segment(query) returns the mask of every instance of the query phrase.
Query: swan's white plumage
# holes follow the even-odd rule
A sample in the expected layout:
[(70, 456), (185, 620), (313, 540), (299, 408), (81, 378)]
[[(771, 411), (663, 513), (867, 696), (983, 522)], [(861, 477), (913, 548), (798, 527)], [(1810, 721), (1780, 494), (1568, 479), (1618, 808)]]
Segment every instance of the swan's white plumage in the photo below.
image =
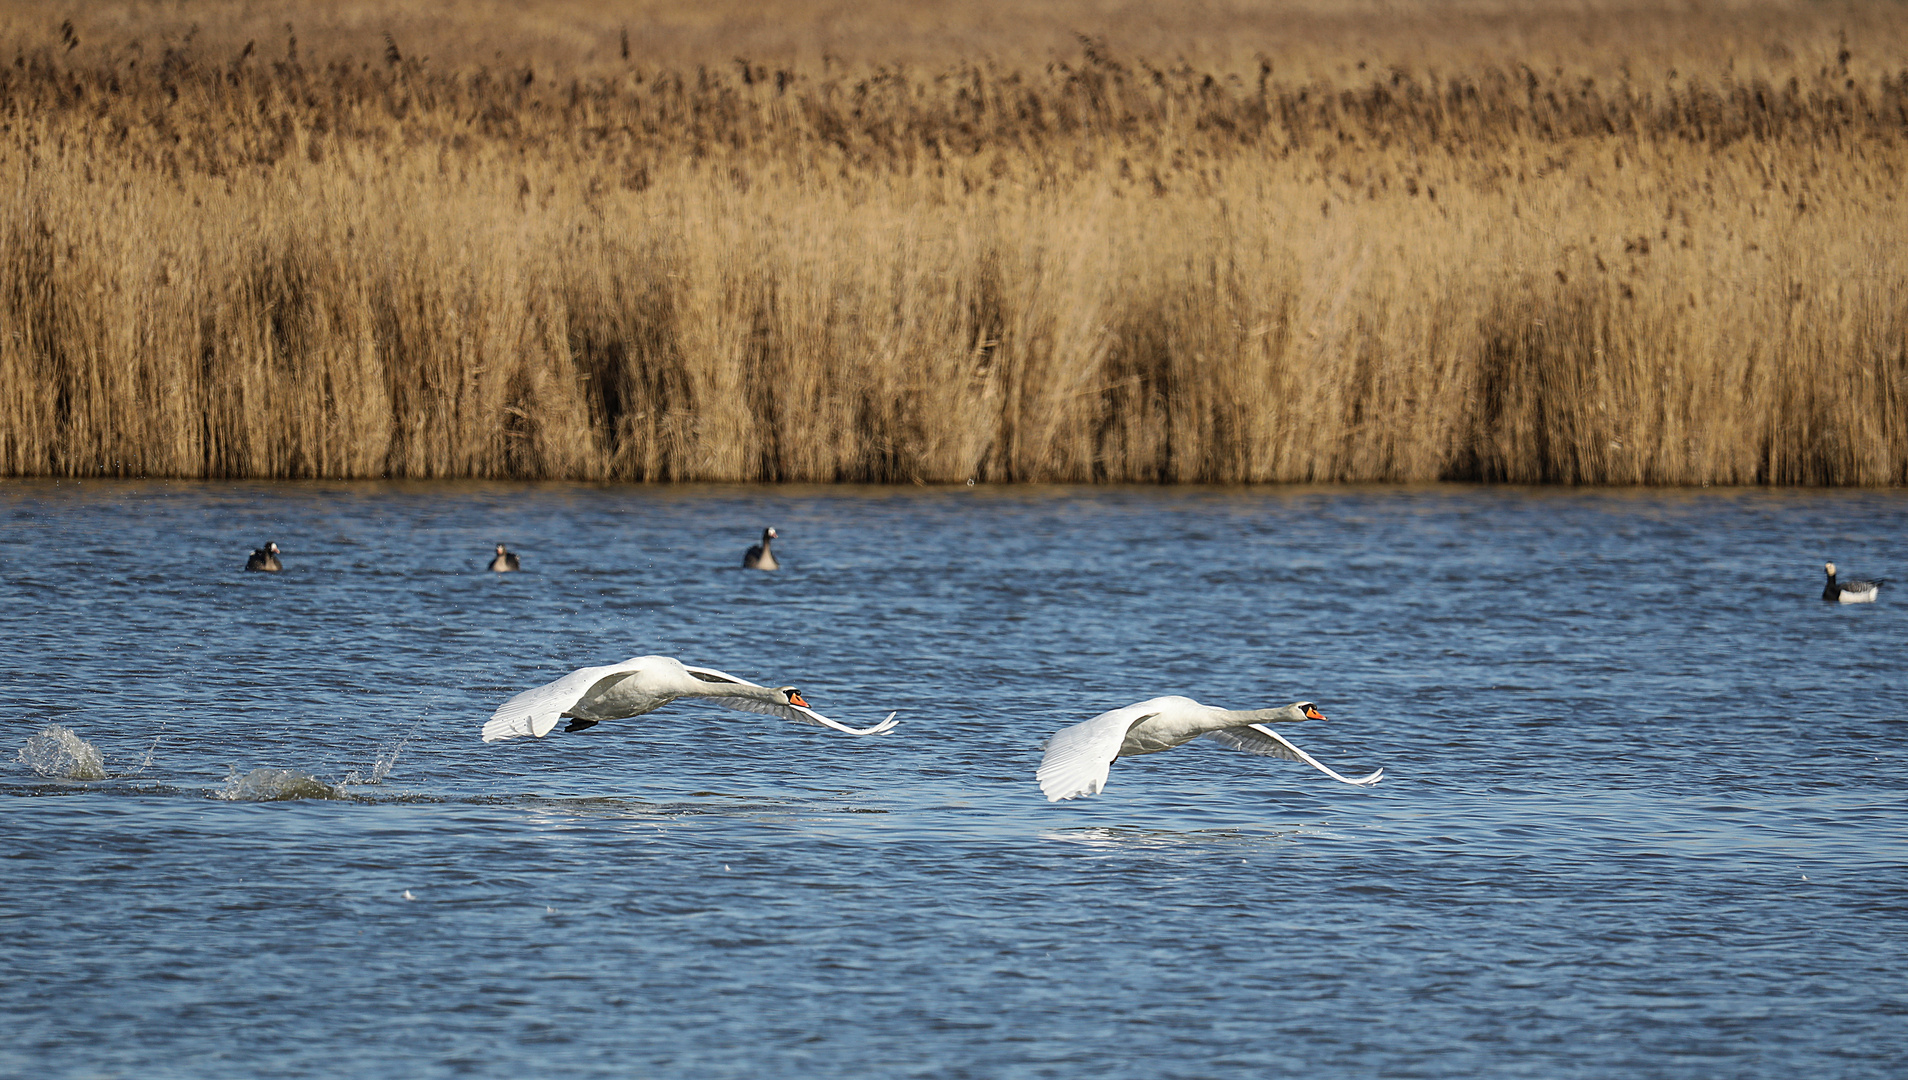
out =
[(638, 663), (649, 658), (640, 656), (620, 664), (581, 668), (550, 683), (519, 693), (498, 707), (482, 730), (483, 741), (488, 742), (527, 735), (540, 738), (548, 734), (568, 710), (580, 702), (601, 681), (619, 679), (632, 672)]
[(1149, 702), (1115, 709), (1057, 732), (1048, 742), (1035, 778), (1051, 801), (1096, 794), (1105, 788), (1112, 763), (1117, 757), (1129, 729), (1157, 714), (1148, 711)]
[(1357, 786), (1370, 786), (1382, 779), (1383, 769), (1358, 779), (1347, 778), (1317, 761), (1273, 730), (1255, 722), (1258, 718), (1319, 719), (1311, 703), (1300, 703), (1277, 710), (1234, 711), (1205, 706), (1189, 698), (1172, 696), (1151, 699), (1110, 711), (1059, 731), (1049, 740), (1035, 779), (1051, 802), (1098, 794), (1106, 785), (1114, 759), (1163, 751), (1202, 736), (1241, 751), (1302, 762), (1337, 780)]
[(770, 715), (857, 735), (878, 734), (896, 726), (893, 713), (877, 724), (862, 730), (838, 723), (809, 708), (786, 703), (776, 691), (711, 668), (690, 667), (671, 657), (641, 656), (616, 664), (581, 668), (549, 683), (520, 693), (500, 705), (482, 729), (483, 741), (490, 742), (529, 735), (540, 738), (552, 731), (564, 715), (597, 721), (643, 715), (681, 698), (703, 699), (728, 708)]

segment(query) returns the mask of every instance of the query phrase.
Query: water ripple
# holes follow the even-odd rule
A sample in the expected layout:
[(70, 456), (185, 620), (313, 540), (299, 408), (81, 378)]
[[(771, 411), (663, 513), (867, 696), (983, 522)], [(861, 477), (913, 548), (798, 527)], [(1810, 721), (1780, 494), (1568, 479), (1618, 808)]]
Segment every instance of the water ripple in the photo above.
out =
[[(0, 853), (0, 920), (9, 930), (0, 1075), (384, 1074), (1114, 1076), (1891, 1076), (1906, 1057), (1908, 875), (1908, 678), (1890, 660), (1908, 639), (1901, 602), (1843, 608), (1815, 600), (1827, 557), (1882, 577), (1908, 562), (1900, 493), (1531, 491), (1503, 488), (935, 491), (478, 485), (0, 484), (0, 792), (12, 812)], [(485, 745), (476, 732), (497, 701), (572, 668), (654, 651), (772, 683), (795, 681), (825, 714), (855, 718), (899, 709), (900, 728), (869, 739), (688, 705), (570, 735)], [(1324, 761), (1388, 770), (1370, 791), (1205, 744), (1119, 763), (1100, 797), (1048, 805), (1031, 781), (1046, 736), (1103, 709), (1164, 692), (1240, 707), (1314, 699), (1332, 720), (1289, 733)], [(784, 572), (746, 575), (732, 564), (765, 524), (778, 526)], [(269, 534), (286, 549), (284, 575), (245, 575), (243, 554)], [(499, 538), (525, 558), (518, 576), (480, 569)]]

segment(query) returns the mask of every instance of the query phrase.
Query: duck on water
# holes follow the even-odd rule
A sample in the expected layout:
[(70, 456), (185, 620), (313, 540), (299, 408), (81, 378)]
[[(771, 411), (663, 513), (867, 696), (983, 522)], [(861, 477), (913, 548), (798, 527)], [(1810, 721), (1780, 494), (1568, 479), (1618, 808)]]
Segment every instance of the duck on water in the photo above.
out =
[(1827, 579), (1823, 595), (1823, 601), (1846, 603), (1874, 602), (1877, 598), (1880, 586), (1887, 584), (1886, 578), (1870, 581), (1862, 580), (1838, 581), (1836, 565), (1829, 561), (1825, 566)]
[(742, 564), (744, 568), (774, 571), (780, 567), (770, 549), (771, 542), (779, 535), (773, 527), (765, 528), (760, 544), (749, 546), (745, 553)]
[(280, 549), (276, 543), (268, 541), (264, 546), (251, 552), (245, 568), (247, 571), (260, 572), (280, 572), (283, 568), (278, 556)]

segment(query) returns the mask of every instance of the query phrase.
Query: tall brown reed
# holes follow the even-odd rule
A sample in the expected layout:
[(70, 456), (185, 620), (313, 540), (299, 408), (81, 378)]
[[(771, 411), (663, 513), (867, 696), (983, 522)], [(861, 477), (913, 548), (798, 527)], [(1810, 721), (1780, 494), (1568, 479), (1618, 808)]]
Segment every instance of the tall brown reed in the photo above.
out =
[(1090, 39), (1050, 64), (961, 60), (910, 68), (838, 61), (652, 67), (601, 55), (563, 82), (507, 56), (419, 59), (393, 34), (364, 59), (318, 61), (287, 43), (214, 56), (203, 43), (22, 44), (0, 81), (0, 470), (13, 475), (528, 477), (649, 480), (1084, 480), (1189, 482), (1483, 479), (1543, 482), (1893, 484), (1908, 481), (1908, 62), (1893, 71), (1826, 37), (1808, 54), (1642, 79), (1504, 60), (1443, 70), (1347, 66), (1343, 78), (1281, 79), (1276, 64), (1155, 64)]

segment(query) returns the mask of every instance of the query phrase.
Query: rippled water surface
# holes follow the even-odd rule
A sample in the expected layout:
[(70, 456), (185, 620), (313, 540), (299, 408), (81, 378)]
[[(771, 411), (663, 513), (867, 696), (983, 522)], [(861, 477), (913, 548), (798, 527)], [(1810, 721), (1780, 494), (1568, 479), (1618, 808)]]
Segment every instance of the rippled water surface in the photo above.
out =
[[(1589, 493), (1470, 488), (1230, 491), (703, 489), (374, 485), (287, 486), (87, 483), (0, 485), (0, 934), (0, 1074), (26, 1076), (1200, 1077), (1899, 1077), (1908, 1058), (1908, 579), (1867, 606), (1821, 604), (1821, 561), (1869, 576), (1908, 578), (1908, 498), (1898, 493)], [(664, 653), (803, 692), (822, 713), (859, 725), (899, 709), (900, 728), (870, 739), (689, 704), (578, 733), (484, 745), (476, 733), (495, 704), (572, 667)], [(1100, 711), (1166, 692), (1242, 709), (1313, 699), (1330, 719), (1282, 730), (1340, 772), (1388, 771), (1372, 790), (1204, 743), (1116, 764), (1102, 796), (1049, 805), (1031, 780), (1046, 735)], [(740, 551), (772, 523), (782, 572), (740, 571)], [(270, 539), (284, 547), (282, 575), (241, 573), (246, 551)], [(498, 540), (523, 554), (520, 575), (480, 570)]]

